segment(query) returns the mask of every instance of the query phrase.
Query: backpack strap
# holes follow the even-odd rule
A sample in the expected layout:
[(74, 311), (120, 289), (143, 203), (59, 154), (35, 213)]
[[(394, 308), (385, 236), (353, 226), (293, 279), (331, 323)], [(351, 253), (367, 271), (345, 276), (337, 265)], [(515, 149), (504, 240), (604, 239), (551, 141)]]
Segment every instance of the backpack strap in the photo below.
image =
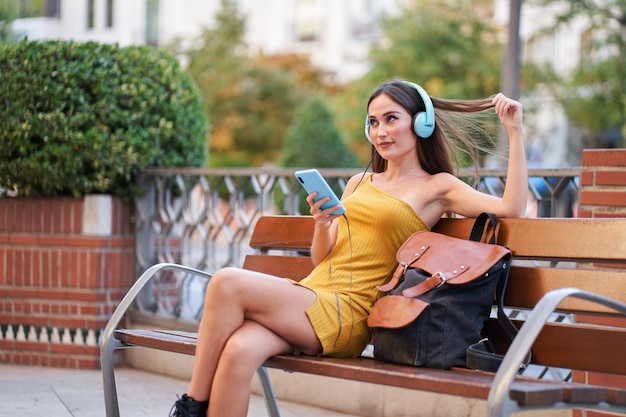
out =
[[(503, 359), (503, 355), (496, 354), (491, 342), (486, 337), (478, 342), (469, 346), (466, 352), (466, 363), (468, 368), (485, 371), (496, 372)], [(504, 310), (504, 294), (508, 283), (509, 267), (506, 274), (499, 279), (496, 289), (497, 319), (499, 324), (503, 328), (510, 340), (514, 339), (518, 332), (518, 330), (512, 322)], [(481, 213), (476, 219), (470, 235), (470, 240), (481, 241), (487, 232), (487, 221), (491, 226), (491, 234), (488, 243), (493, 244), (497, 244), (498, 220), (497, 215), (490, 213)], [(524, 362), (520, 367), (520, 373), (530, 363), (531, 357), (531, 352), (529, 352)]]

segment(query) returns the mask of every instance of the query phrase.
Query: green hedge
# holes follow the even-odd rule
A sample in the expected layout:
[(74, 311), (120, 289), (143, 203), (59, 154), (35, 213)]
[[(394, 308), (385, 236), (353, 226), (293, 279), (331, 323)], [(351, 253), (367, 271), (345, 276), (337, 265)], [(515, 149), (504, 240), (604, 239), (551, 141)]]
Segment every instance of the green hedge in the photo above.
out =
[(206, 164), (208, 125), (199, 91), (174, 58), (151, 47), (120, 47), (112, 44), (82, 43), (64, 41), (24, 42), (0, 46), (0, 138), (0, 187), (17, 189), (19, 194), (44, 196), (65, 195), (79, 196), (91, 193), (108, 193), (122, 197), (133, 197), (140, 191), (135, 184), (136, 176), (148, 167), (201, 167)]

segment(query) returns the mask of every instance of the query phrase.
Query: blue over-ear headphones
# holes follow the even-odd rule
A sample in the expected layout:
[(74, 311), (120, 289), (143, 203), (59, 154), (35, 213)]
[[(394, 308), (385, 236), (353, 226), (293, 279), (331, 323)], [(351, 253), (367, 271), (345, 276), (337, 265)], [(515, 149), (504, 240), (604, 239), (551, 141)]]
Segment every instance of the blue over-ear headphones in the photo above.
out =
[[(431, 136), (435, 128), (435, 118), (434, 107), (429, 96), (422, 87), (414, 83), (406, 81), (402, 81), (406, 84), (414, 88), (420, 96), (425, 106), (425, 112), (419, 112), (414, 115), (412, 120), (413, 130), (417, 135), (423, 139), (425, 139)], [(369, 118), (366, 114), (365, 129), (365, 137), (372, 143), (369, 133), (370, 124), (369, 122)]]

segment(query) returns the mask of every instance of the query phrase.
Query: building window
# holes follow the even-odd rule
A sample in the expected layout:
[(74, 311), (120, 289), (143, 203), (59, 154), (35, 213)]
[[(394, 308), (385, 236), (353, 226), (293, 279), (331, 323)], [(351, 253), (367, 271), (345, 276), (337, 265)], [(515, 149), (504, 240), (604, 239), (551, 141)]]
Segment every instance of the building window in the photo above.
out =
[(349, 11), (349, 26), (351, 34), (355, 39), (364, 40), (372, 39), (377, 31), (374, 21), (374, 14), (372, 0), (356, 0), (348, 3)]
[(47, 18), (48, 17), (60, 18), (60, 1), (62, 0), (46, 0), (45, 3), (45, 7), (44, 14)]
[(110, 28), (114, 26), (114, 0), (106, 0), (106, 27)]
[(146, 31), (145, 35), (146, 39), (146, 44), (156, 46), (158, 45), (159, 23), (159, 0), (147, 0), (146, 9), (147, 16), (146, 17)]
[(298, 41), (315, 41), (318, 39), (320, 31), (321, 13), (321, 5), (319, 0), (300, 0), (297, 2), (295, 23), (296, 35)]
[(60, 0), (19, 0), (18, 18), (47, 17), (60, 18)]
[(87, 28), (94, 28), (95, 26), (95, 0), (87, 0)]

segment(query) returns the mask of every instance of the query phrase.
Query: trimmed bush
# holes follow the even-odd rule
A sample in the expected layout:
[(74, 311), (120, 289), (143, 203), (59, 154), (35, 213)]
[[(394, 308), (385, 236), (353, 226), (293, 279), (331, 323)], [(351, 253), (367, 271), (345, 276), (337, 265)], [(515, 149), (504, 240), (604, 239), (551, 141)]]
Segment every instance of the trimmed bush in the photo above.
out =
[(320, 96), (312, 95), (300, 103), (296, 109), (294, 116), (287, 130), (283, 143), (283, 147), (279, 162), (282, 167), (352, 168), (360, 166), (358, 159), (344, 142), (332, 116), (324, 101)]
[[(279, 162), (282, 167), (312, 168), (355, 168), (360, 166), (358, 159), (344, 142), (337, 128), (332, 115), (321, 96), (311, 95), (299, 104), (295, 110), (294, 116), (287, 130), (283, 143), (283, 147)], [(293, 177), (294, 191), (300, 196), (295, 202), (300, 213), (308, 213), (309, 207), (306, 201), (306, 193), (299, 183)], [(279, 207), (285, 206), (285, 196), (278, 191), (275, 196), (275, 204)], [(341, 197), (342, 189), (331, 181), (331, 186), (337, 195)]]
[(92, 193), (107, 193), (122, 197), (133, 197), (140, 191), (135, 182), (136, 176), (148, 167), (200, 167), (206, 165), (208, 125), (200, 95), (192, 80), (182, 72), (177, 61), (165, 53), (149, 47), (121, 47), (117, 45), (61, 41), (39, 42), (25, 41), (0, 46), (0, 83), (2, 90), (0, 97), (0, 187), (18, 190), (19, 195), (53, 196), (58, 195), (80, 196)]

